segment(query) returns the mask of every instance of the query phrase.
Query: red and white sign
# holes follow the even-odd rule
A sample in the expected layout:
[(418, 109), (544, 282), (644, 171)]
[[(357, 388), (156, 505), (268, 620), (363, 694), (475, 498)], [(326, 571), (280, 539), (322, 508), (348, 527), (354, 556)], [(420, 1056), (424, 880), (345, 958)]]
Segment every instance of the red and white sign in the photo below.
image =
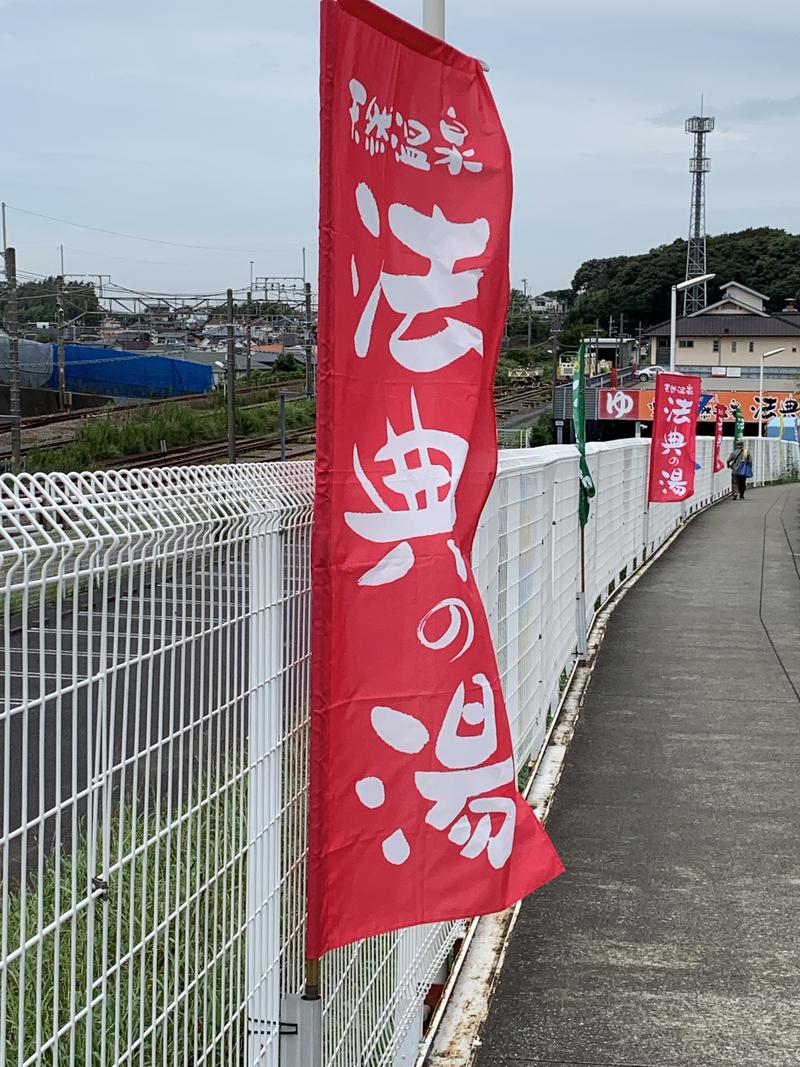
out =
[(681, 374), (663, 373), (656, 378), (655, 409), (651, 442), (648, 499), (648, 503), (671, 503), (687, 499), (694, 496), (696, 443), (696, 424), (701, 393), (701, 377)]
[(307, 954), (312, 958), (355, 939), (406, 926), (497, 911), (533, 890), (563, 870), (553, 846), (517, 790), (510, 730), (485, 611), (470, 566), (473, 536), (497, 467), (492, 385), (507, 299), (511, 169), (508, 145), (480, 63), (363, 0), (323, 0), (320, 263), (317, 482), (313, 544), (312, 737), (308, 867), (309, 899)]
[(724, 431), (724, 424), (726, 412), (725, 404), (717, 404), (715, 418), (715, 432), (713, 458), (713, 472), (717, 473), (725, 469), (725, 464), (720, 455)]
[(624, 420), (637, 420), (639, 416), (641, 393), (637, 390), (631, 389), (601, 388), (599, 392), (599, 408), (598, 415), (599, 419)]

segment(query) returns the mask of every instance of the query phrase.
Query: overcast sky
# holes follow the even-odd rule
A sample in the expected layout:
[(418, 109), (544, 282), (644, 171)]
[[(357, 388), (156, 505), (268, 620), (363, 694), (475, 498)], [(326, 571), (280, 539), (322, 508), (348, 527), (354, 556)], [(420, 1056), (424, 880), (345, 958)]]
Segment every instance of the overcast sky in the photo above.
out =
[[(9, 243), (17, 247), (19, 270), (54, 274), (63, 242), (66, 271), (112, 274), (114, 281), (135, 289), (202, 292), (246, 285), (252, 258), (256, 275), (301, 274), (303, 245), (308, 249), (309, 274), (316, 268), (318, 7), (316, 0), (158, 0), (0, 0), (2, 132), (0, 139), (0, 199), (22, 209), (103, 229), (208, 249), (182, 247), (108, 235), (9, 210)], [(701, 91), (718, 125), (709, 142), (708, 229), (712, 233), (765, 224), (800, 231), (798, 44), (796, 0), (650, 0), (447, 0), (447, 37), (458, 47), (483, 59), (511, 142), (515, 172), (511, 275), (515, 285), (525, 275), (535, 290), (565, 286), (585, 258), (637, 252), (687, 234), (690, 138), (683, 132), (683, 118), (698, 111)], [(421, 18), (422, 0), (386, 0), (386, 7), (414, 22)]]

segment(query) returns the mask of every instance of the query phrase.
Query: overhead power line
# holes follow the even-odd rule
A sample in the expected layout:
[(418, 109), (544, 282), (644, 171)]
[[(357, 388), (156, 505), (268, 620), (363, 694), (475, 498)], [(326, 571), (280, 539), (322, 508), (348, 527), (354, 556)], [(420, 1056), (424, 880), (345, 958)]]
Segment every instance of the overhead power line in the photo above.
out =
[(269, 254), (285, 249), (243, 248), (234, 248), (219, 246), (208, 246), (196, 244), (177, 242), (127, 233), (80, 223), (21, 208), (10, 204), (6, 204), (7, 209), (31, 216), (89, 231), (122, 238), (173, 247), (243, 255), (256, 252), (264, 254)]

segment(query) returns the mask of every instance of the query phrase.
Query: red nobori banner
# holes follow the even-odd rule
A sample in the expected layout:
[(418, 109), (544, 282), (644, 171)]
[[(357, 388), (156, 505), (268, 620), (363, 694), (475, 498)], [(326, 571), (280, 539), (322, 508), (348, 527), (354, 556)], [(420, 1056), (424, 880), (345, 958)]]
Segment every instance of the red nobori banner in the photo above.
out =
[(694, 496), (696, 443), (696, 424), (702, 385), (700, 377), (662, 372), (657, 379), (655, 397), (655, 409), (651, 442), (648, 503), (669, 503), (687, 499)]
[(725, 464), (720, 455), (724, 431), (724, 424), (726, 413), (726, 405), (717, 403), (716, 407), (715, 418), (715, 432), (713, 456), (713, 470), (715, 474), (725, 469)]
[(561, 872), (559, 857), (517, 789), (510, 731), (485, 612), (469, 565), (474, 532), (495, 474), (497, 455), (492, 386), (507, 297), (511, 168), (507, 142), (480, 64), (364, 0), (323, 0), (322, 123), (317, 479), (312, 560), (312, 739), (308, 869), (309, 893), (308, 954), (312, 959), (335, 947), (385, 930), (499, 910)]

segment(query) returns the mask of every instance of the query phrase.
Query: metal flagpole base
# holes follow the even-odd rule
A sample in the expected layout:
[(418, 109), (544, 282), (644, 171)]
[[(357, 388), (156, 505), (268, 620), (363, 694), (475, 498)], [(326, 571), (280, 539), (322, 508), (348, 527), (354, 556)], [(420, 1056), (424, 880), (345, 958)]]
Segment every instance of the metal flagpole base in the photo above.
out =
[(576, 596), (576, 618), (577, 640), (577, 661), (579, 665), (585, 665), (588, 661), (588, 646), (587, 623), (585, 596), (585, 591), (579, 591)]
[(321, 998), (307, 999), (298, 995), (285, 995), (282, 1002), (280, 1045), (280, 1067), (322, 1067), (322, 1002)]
[(643, 560), (648, 558), (650, 553), (649, 546), (649, 506), (645, 508), (643, 524)]

